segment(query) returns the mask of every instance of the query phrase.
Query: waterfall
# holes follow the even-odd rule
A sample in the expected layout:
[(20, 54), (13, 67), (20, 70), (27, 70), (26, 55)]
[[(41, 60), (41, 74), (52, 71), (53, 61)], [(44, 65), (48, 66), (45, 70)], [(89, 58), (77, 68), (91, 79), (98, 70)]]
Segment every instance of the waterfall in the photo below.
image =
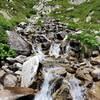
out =
[(84, 93), (83, 90), (85, 89), (78, 84), (80, 83), (78, 79), (77, 79), (72, 75), (68, 74), (68, 78), (67, 82), (69, 86), (69, 90), (73, 99), (74, 100), (84, 100)]
[[(54, 73), (60, 69), (61, 71), (62, 69), (62, 67), (48, 67), (50, 68), (46, 67), (43, 69), (44, 81), (40, 91), (37, 93), (34, 99), (35, 100), (53, 100), (52, 96), (51, 95), (51, 91), (54, 85), (50, 85), (50, 82), (54, 79), (58, 77), (61, 77), (56, 73)], [(72, 100), (85, 100), (84, 97), (84, 91), (83, 93), (84, 87), (82, 87), (78, 84), (80, 84), (80, 81), (77, 79), (76, 79), (74, 75), (68, 73), (67, 76), (67, 78), (64, 78), (65, 83), (66, 83), (68, 84), (65, 84), (69, 86), (69, 90), (72, 97)]]
[(59, 67), (53, 67), (55, 68), (51, 67), (53, 68), (44, 68), (43, 71), (44, 78), (44, 82), (40, 91), (37, 95), (36, 95), (34, 100), (53, 100), (51, 94), (52, 85), (51, 87), (49, 83), (49, 82), (55, 78), (59, 76), (60, 75), (56, 75), (54, 72), (54, 71), (59, 69), (60, 68), (62, 67), (57, 68)]

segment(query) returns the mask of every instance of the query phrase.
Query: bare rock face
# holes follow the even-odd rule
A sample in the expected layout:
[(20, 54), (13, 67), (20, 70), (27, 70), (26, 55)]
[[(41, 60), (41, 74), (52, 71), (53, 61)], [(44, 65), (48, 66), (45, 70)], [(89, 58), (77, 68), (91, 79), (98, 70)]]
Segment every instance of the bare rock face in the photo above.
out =
[(5, 76), (4, 81), (4, 86), (7, 87), (12, 87), (16, 86), (17, 82), (17, 77), (11, 74), (9, 74)]
[(30, 48), (29, 44), (20, 37), (20, 35), (19, 35), (15, 32), (13, 32), (7, 31), (8, 37), (8, 41), (10, 45), (10, 47), (16, 50), (18, 54), (25, 55), (29, 55), (31, 51)]

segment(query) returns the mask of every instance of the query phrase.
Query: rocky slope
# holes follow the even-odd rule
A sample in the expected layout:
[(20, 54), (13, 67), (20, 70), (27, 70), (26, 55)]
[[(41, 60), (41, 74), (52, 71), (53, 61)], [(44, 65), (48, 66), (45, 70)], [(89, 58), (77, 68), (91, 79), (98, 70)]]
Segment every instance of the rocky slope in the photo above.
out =
[[(100, 100), (99, 92), (100, 90), (100, 51), (99, 46), (98, 44), (98, 49), (93, 50), (87, 59), (80, 52), (80, 50), (81, 46), (79, 41), (72, 41), (67, 39), (69, 35), (74, 34), (81, 34), (82, 30), (75, 28), (74, 29), (70, 27), (65, 23), (67, 22), (64, 23), (61, 17), (61, 16), (60, 12), (58, 17), (55, 12), (55, 16), (51, 15), (58, 9), (60, 11), (62, 7), (63, 6), (67, 6), (70, 13), (71, 6), (75, 4), (76, 9), (80, 6), (85, 5), (85, 3), (90, 2), (92, 1), (87, 1), (81, 0), (81, 2), (78, 1), (80, 0), (73, 0), (73, 2), (67, 2), (65, 3), (65, 0), (61, 1), (57, 0), (53, 1), (49, 0), (41, 0), (35, 4), (35, 6), (32, 5), (33, 9), (36, 11), (35, 15), (31, 16), (27, 21), (29, 22), (22, 22), (18, 24), (12, 28), (6, 31), (8, 36), (8, 45), (12, 48), (16, 50), (16, 57), (12, 58), (13, 57), (7, 57), (5, 60), (1, 61), (0, 68), (0, 99), (3, 100), (59, 100)], [(10, 0), (6, 1), (0, 2), (2, 5), (10, 2), (7, 4), (13, 4), (13, 8), (19, 9), (20, 8), (17, 13), (21, 13), (24, 10), (30, 10), (32, 1), (31, 0), (27, 2), (27, 0), (18, 2), (15, 0)], [(1, 11), (1, 13), (7, 20), (11, 20), (13, 19), (9, 16), (10, 10), (8, 14), (8, 15)], [(23, 5), (28, 8), (23, 9), (22, 5)], [(14, 4), (19, 5), (19, 8), (17, 8)], [(97, 41), (99, 41), (99, 36), (96, 37)], [(64, 12), (65, 11), (66, 7), (63, 7)], [(99, 3), (96, 7), (98, 8)], [(93, 2), (92, 0), (93, 4), (96, 4)], [(65, 4), (67, 3), (69, 4), (67, 5)], [(62, 10), (62, 14), (63, 16), (63, 12)], [(98, 0), (96, 1), (97, 4)], [(12, 15), (13, 16), (16, 14)], [(99, 32), (98, 30), (97, 33)], [(3, 9), (3, 5), (2, 8)]]
[[(3, 98), (6, 100), (12, 100), (16, 99), (21, 100), (19, 99), (24, 100), (25, 98), (29, 100), (38, 100), (41, 98), (42, 100), (46, 99), (47, 100), (86, 100), (86, 99), (91, 100), (91, 94), (93, 99), (94, 100), (99, 100), (98, 91), (99, 91), (98, 84), (100, 80), (100, 56), (99, 51), (95, 51), (95, 52), (89, 61), (89, 59), (81, 58), (83, 59), (78, 59), (78, 55), (79, 51), (76, 52), (71, 45), (71, 41), (68, 41), (64, 40), (64, 37), (69, 34), (73, 33), (77, 34), (77, 30), (72, 30), (68, 29), (65, 25), (57, 20), (51, 18), (47, 18), (44, 23), (42, 27), (40, 27), (35, 24), (29, 23), (25, 23), (23, 24), (21, 23), (17, 26), (11, 31), (8, 31), (9, 43), (11, 47), (16, 49), (18, 54), (19, 55), (15, 58), (7, 58), (5, 62), (2, 62), (1, 68), (0, 71), (0, 88), (2, 92), (0, 95), (1, 95), (1, 99)], [(78, 44), (73, 42), (74, 48), (78, 46)], [(24, 44), (25, 46), (30, 45), (30, 48), (26, 48), (25, 49)], [(5, 93), (6, 94), (8, 95), (4, 98)]]

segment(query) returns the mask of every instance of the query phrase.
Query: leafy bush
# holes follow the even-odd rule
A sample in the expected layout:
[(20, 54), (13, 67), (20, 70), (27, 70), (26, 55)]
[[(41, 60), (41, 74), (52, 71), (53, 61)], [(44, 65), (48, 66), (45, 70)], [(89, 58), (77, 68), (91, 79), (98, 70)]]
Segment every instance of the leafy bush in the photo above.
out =
[(95, 35), (86, 33), (80, 33), (82, 34), (70, 35), (69, 35), (68, 39), (70, 40), (74, 40), (78, 41), (83, 45), (87, 46), (88, 48), (93, 49), (97, 47), (99, 44), (100, 46), (100, 43), (98, 43), (95, 37)]
[(8, 57), (14, 57), (16, 54), (15, 50), (11, 49), (7, 43), (7, 38), (8, 40), (6, 32), (4, 32), (6, 31), (0, 28), (0, 61), (3, 60), (5, 60), (7, 56)]
[(68, 40), (74, 40), (80, 42), (81, 46), (81, 48), (80, 46), (81, 50), (80, 54), (84, 54), (84, 58), (85, 57), (89, 58), (91, 55), (92, 51), (98, 48), (99, 45), (100, 47), (100, 43), (98, 42), (97, 41), (94, 34), (82, 33), (80, 34), (70, 35), (68, 36)]
[(16, 55), (15, 50), (11, 49), (10, 48), (7, 44), (4, 44), (0, 43), (0, 61), (3, 60), (4, 60), (8, 57), (14, 57)]
[(0, 43), (7, 43), (7, 36), (6, 32), (2, 29), (0, 27)]

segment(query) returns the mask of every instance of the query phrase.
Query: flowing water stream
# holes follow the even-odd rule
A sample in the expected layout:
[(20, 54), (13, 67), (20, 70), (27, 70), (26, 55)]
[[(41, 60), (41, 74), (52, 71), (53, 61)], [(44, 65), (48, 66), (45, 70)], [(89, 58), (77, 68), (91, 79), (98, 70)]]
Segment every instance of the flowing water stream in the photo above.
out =
[(74, 100), (84, 100), (84, 93), (83, 90), (84, 92), (84, 87), (82, 87), (79, 85), (80, 83), (78, 79), (77, 79), (72, 75), (68, 73), (68, 78), (67, 82), (69, 86), (71, 95), (73, 99)]
[[(57, 77), (58, 77), (60, 76), (54, 73), (54, 72), (58, 70), (59, 68), (62, 69), (61, 67), (54, 67), (50, 68), (45, 68), (43, 69), (44, 81), (40, 91), (37, 93), (34, 100), (53, 100), (52, 95), (51, 97), (51, 92), (52, 86), (49, 85), (51, 84), (49, 84), (51, 80), (52, 80)], [(68, 75), (68, 79), (65, 80), (69, 86), (69, 89), (71, 90), (69, 90), (72, 97), (72, 100), (84, 100), (84, 96), (83, 91), (84, 88), (80, 86), (79, 87), (79, 83), (78, 79), (76, 79), (73, 75), (72, 77), (69, 73)]]
[(54, 73), (53, 74), (54, 70), (58, 70), (60, 68), (56, 67), (54, 68), (44, 68), (43, 71), (44, 78), (44, 82), (42, 86), (41, 91), (36, 95), (34, 100), (52, 100), (51, 91), (52, 87), (50, 86), (49, 82), (55, 78), (59, 76), (57, 75)]

